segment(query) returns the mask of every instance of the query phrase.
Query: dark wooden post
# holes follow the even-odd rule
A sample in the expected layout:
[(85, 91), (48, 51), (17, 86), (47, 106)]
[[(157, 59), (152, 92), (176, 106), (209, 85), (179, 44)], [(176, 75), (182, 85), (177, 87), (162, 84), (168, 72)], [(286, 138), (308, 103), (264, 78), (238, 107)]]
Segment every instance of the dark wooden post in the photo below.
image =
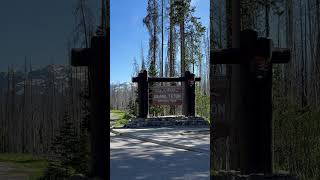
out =
[(137, 77), (132, 78), (132, 82), (137, 82), (138, 84), (138, 107), (139, 105), (138, 112), (138, 117), (141, 118), (147, 118), (148, 112), (149, 101), (148, 100), (148, 78), (147, 71), (145, 70), (137, 75), (139, 76)]
[(108, 132), (110, 124), (107, 120), (108, 114), (107, 104), (109, 103), (109, 95), (107, 85), (110, 82), (107, 79), (108, 76), (107, 67), (109, 63), (107, 61), (107, 47), (107, 41), (106, 37), (100, 36), (102, 37), (92, 37), (91, 46), (93, 51), (92, 56), (93, 61), (93, 65), (89, 67), (91, 92), (92, 112), (93, 117), (91, 121), (91, 126), (93, 131), (91, 133), (91, 138), (92, 160), (92, 167), (91, 172), (93, 177), (97, 177), (105, 179), (109, 178), (106, 168), (108, 168), (108, 160), (109, 144), (107, 144), (106, 138), (110, 136)]
[(189, 88), (189, 92), (190, 90), (189, 95), (190, 95), (189, 98), (189, 116), (195, 116), (195, 74), (191, 74), (191, 75), (188, 82)]
[[(262, 167), (261, 169), (261, 164), (269, 164), (269, 161), (264, 162), (260, 162), (260, 157), (267, 154), (258, 154), (254, 152), (260, 151), (260, 143), (266, 143), (263, 138), (258, 140), (257, 144), (251, 144), (253, 137), (250, 137), (250, 135), (257, 137), (260, 133), (256, 131), (260, 130), (255, 122), (260, 121), (257, 116), (255, 119), (252, 115), (255, 114), (256, 116), (256, 112), (250, 111), (255, 106), (260, 106), (260, 104), (253, 104), (252, 100), (255, 98), (260, 98), (253, 96), (256, 94), (251, 94), (253, 85), (251, 84), (255, 78), (255, 76), (251, 76), (251, 71), (256, 71), (251, 68), (255, 68), (252, 63), (253, 63), (254, 50), (257, 38), (257, 32), (250, 30), (246, 30), (241, 32), (240, 41), (240, 50), (243, 55), (243, 59), (240, 59), (244, 70), (243, 75), (244, 79), (240, 82), (243, 87), (242, 93), (237, 97), (242, 99), (242, 103), (243, 117), (238, 124), (239, 135), (239, 147), (240, 153), (239, 162), (239, 166), (241, 173), (246, 174), (266, 171)], [(255, 163), (256, 167), (252, 167)], [(256, 156), (260, 156), (259, 158)], [(258, 159), (251, 159), (256, 158)]]
[(185, 94), (183, 104), (185, 106), (184, 110), (185, 109), (184, 115), (187, 116), (195, 116), (195, 75), (191, 73), (188, 71), (186, 71), (185, 74), (185, 82), (184, 80), (185, 87), (184, 85), (185, 90)]
[(143, 116), (142, 113), (143, 115), (142, 111), (143, 107), (142, 109), (143, 105), (142, 107), (142, 97), (141, 99), (142, 95), (141, 96), (142, 92), (141, 79), (140, 81), (142, 74), (143, 73), (138, 73), (138, 76), (137, 77), (133, 77), (132, 80), (132, 82), (136, 82), (137, 84), (137, 98), (136, 102), (138, 103), (138, 108), (137, 117), (141, 117)]
[(138, 116), (139, 118), (143, 118), (144, 116), (144, 111), (143, 113), (144, 107), (143, 92), (143, 85), (142, 78), (143, 74), (141, 73), (139, 73), (138, 76), (138, 82), (137, 80), (138, 88)]
[[(227, 121), (230, 121), (231, 128), (230, 133), (230, 167), (235, 170), (239, 169), (240, 159), (239, 137), (239, 127), (243, 119), (245, 119), (244, 108), (242, 104), (242, 98), (241, 94), (243, 93), (245, 88), (243, 82), (246, 80), (244, 76), (245, 72), (245, 68), (243, 64), (231, 64), (231, 71), (230, 98), (230, 104), (228, 104), (228, 108), (230, 108), (230, 119), (227, 119)], [(239, 48), (240, 46), (241, 17), (240, 10), (240, 0), (231, 0), (232, 16), (232, 48)]]
[(242, 174), (259, 173), (273, 173), (272, 140), (272, 98), (271, 94), (272, 88), (272, 63), (287, 63), (290, 59), (290, 51), (286, 49), (272, 49), (272, 40), (265, 38), (257, 38), (257, 33), (252, 30), (246, 30), (241, 33), (240, 48), (234, 48), (221, 50), (213, 52), (211, 58), (216, 60), (210, 62), (217, 64), (242, 64), (244, 69), (244, 81), (240, 81), (245, 88), (238, 98), (242, 99), (244, 111), (244, 119), (242, 119), (239, 125), (240, 161), (240, 170)]
[(89, 82), (91, 113), (91, 118), (90, 123), (91, 129), (90, 133), (91, 147), (91, 176), (100, 178), (105, 179), (109, 179), (108, 168), (108, 152), (110, 151), (107, 139), (111, 136), (109, 136), (108, 131), (110, 127), (110, 123), (108, 122), (109, 112), (107, 108), (110, 99), (109, 96), (109, 90), (108, 86), (109, 82), (108, 75), (109, 62), (108, 60), (110, 53), (107, 47), (107, 42), (109, 42), (109, 36), (94, 36), (91, 40), (91, 47), (86, 49), (72, 49), (71, 65), (76, 66), (87, 66), (89, 70)]
[[(181, 81), (182, 93), (182, 98), (183, 96), (182, 103), (182, 111), (183, 115), (188, 116), (188, 99), (189, 101), (188, 96), (188, 88), (187, 83), (188, 85), (188, 80), (190, 73), (189, 71), (185, 71), (184, 77), (184, 81), (182, 83)], [(182, 77), (182, 74), (181, 75)]]
[(143, 108), (142, 106), (143, 110), (142, 115), (143, 118), (147, 118), (148, 114), (149, 104), (148, 87), (149, 89), (148, 82), (149, 84), (148, 79), (148, 74), (146, 70), (144, 70), (142, 74), (142, 78), (141, 76), (142, 82), (142, 97), (141, 97), (143, 100)]

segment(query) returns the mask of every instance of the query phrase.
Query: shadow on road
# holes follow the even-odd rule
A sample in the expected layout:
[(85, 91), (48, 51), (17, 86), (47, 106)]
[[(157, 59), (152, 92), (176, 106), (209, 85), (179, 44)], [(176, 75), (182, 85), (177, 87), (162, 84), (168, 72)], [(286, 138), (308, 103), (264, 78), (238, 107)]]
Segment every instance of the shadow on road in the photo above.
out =
[[(209, 179), (209, 158), (207, 154), (193, 152), (159, 145), (119, 136), (112, 136), (111, 141), (111, 180), (133, 179), (148, 180), (148, 179), (157, 180), (180, 179), (190, 180)], [(202, 147), (207, 146), (204, 144), (197, 144), (196, 147)]]

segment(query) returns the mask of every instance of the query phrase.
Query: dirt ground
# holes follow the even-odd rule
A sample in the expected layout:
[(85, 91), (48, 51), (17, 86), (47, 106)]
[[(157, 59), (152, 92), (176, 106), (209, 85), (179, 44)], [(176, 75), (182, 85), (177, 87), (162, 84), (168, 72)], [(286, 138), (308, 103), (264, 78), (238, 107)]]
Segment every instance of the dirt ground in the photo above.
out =
[(19, 168), (19, 169), (13, 165), (9, 163), (0, 162), (0, 180), (28, 180), (28, 171), (27, 169), (23, 169)]

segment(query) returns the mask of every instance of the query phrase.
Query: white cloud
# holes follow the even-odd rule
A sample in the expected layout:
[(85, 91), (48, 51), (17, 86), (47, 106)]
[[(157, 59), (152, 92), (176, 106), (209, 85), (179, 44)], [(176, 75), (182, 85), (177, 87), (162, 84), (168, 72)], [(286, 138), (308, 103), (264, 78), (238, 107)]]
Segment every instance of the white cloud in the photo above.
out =
[(137, 15), (133, 15), (132, 17), (131, 15), (131, 21), (132, 25), (137, 25), (139, 23), (140, 19), (141, 18)]
[(192, 6), (196, 6), (200, 0), (191, 0), (191, 4)]

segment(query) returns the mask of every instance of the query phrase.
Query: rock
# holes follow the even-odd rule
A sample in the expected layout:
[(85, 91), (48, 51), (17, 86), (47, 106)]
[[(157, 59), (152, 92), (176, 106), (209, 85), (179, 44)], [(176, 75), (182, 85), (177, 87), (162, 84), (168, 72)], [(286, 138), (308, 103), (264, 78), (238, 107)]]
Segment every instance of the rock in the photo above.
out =
[(141, 118), (134, 118), (130, 119), (128, 124), (124, 127), (127, 128), (135, 128), (152, 127), (156, 128), (163, 127), (191, 127), (196, 128), (198, 127), (203, 128), (207, 128), (209, 127), (209, 123), (204, 119), (200, 117), (190, 117), (178, 116), (174, 117), (170, 116), (162, 116), (164, 117), (159, 117), (145, 118), (147, 119)]
[(95, 177), (96, 178), (91, 178), (88, 180), (103, 180), (103, 179)]
[(88, 180), (88, 178), (85, 178), (87, 177), (82, 174), (77, 174), (73, 175), (70, 179), (71, 180)]
[(241, 176), (239, 172), (223, 171), (219, 171), (216, 175), (213, 176), (213, 179), (220, 180), (298, 180), (298, 178), (294, 176), (290, 175), (286, 173), (284, 174), (280, 173), (274, 174), (256, 174), (242, 175)]

